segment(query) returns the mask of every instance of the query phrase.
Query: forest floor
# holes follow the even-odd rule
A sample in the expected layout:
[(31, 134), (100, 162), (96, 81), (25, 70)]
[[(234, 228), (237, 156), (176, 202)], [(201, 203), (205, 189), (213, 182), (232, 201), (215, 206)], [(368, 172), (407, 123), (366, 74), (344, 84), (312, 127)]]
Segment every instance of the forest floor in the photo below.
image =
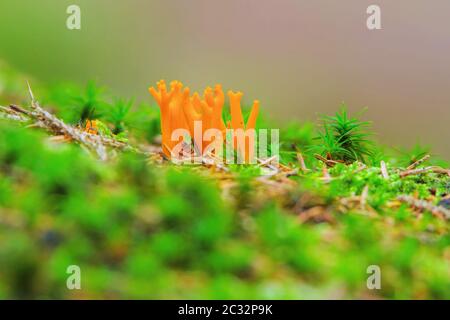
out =
[[(450, 299), (450, 163), (436, 157), (428, 148), (417, 146), (411, 150), (397, 150), (374, 141), (368, 123), (349, 116), (343, 108), (331, 117), (322, 117), (318, 123), (291, 123), (280, 129), (280, 162), (270, 155), (251, 165), (227, 165), (210, 158), (202, 159), (202, 164), (175, 164), (163, 157), (160, 146), (160, 123), (158, 107), (146, 104), (135, 104), (132, 100), (112, 98), (112, 94), (91, 82), (84, 89), (73, 85), (44, 86), (0, 63), (0, 244), (0, 298), (131, 298), (242, 299), (246, 298), (277, 299), (353, 298), (396, 299)], [(78, 265), (81, 271), (81, 290), (71, 290), (66, 287), (67, 267)], [(379, 270), (381, 288), (373, 288), (373, 270)], [(268, 128), (263, 113), (257, 127)], [(91, 120), (96, 120), (96, 129), (92, 131)]]

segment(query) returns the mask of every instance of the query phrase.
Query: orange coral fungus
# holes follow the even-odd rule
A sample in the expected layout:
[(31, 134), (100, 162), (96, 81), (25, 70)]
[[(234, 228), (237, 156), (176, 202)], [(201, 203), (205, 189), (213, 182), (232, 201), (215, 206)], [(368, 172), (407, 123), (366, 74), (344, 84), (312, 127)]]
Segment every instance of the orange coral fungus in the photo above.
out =
[[(206, 132), (211, 129), (215, 129), (219, 131), (223, 139), (225, 136), (225, 132), (226, 128), (222, 118), (222, 111), (224, 103), (224, 94), (220, 85), (216, 85), (215, 89), (213, 90), (209, 87), (205, 89), (203, 99), (200, 96), (196, 91), (190, 99), (185, 101), (184, 107), (184, 111), (190, 133), (193, 138), (197, 148), (202, 152), (208, 148), (215, 140), (215, 137), (209, 138)], [(201, 137), (196, 136), (195, 127), (195, 121), (201, 121)]]
[[(196, 91), (191, 97), (189, 88), (183, 88), (181, 82), (173, 81), (169, 92), (167, 92), (165, 82), (162, 80), (157, 83), (157, 89), (150, 87), (149, 92), (154, 97), (160, 108), (161, 114), (162, 147), (165, 155), (171, 157), (171, 152), (175, 146), (181, 142), (182, 138), (174, 141), (171, 137), (175, 129), (183, 129), (190, 134), (196, 150), (202, 153), (210, 147), (214, 142), (223, 143), (227, 129), (222, 118), (222, 112), (225, 100), (225, 96), (223, 91), (221, 85), (217, 85), (213, 88), (209, 87), (205, 89), (202, 98)], [(228, 95), (230, 100), (231, 116), (231, 122), (227, 128), (234, 130), (240, 129), (245, 130), (255, 128), (256, 120), (259, 108), (259, 102), (255, 101), (249, 118), (245, 126), (240, 104), (242, 93), (234, 93), (229, 90)], [(246, 135), (245, 142), (245, 147), (238, 147), (237, 138), (234, 139), (233, 147), (238, 149), (241, 154), (245, 151), (245, 161), (247, 162), (251, 157), (254, 151), (254, 139)], [(211, 130), (223, 138), (217, 141), (217, 136)], [(216, 152), (215, 148), (211, 148)], [(201, 130), (198, 129), (200, 125)]]
[[(253, 106), (246, 125), (244, 125), (244, 121), (241, 109), (241, 99), (243, 95), (242, 92), (235, 93), (230, 90), (228, 94), (230, 102), (231, 120), (231, 128), (235, 131), (240, 130), (244, 131), (251, 130), (255, 129), (257, 117), (259, 112), (259, 101), (257, 100), (253, 101)], [(239, 147), (243, 144), (238, 144), (238, 139), (235, 135), (233, 143), (234, 148), (238, 149), (238, 152), (245, 155), (245, 162), (249, 162), (250, 160), (254, 158), (254, 154), (255, 132), (249, 134), (245, 134), (245, 148)], [(228, 125), (230, 126), (230, 122)]]
[(85, 131), (92, 134), (96, 134), (98, 133), (97, 120), (86, 120)]
[(170, 83), (170, 92), (167, 92), (165, 81), (162, 80), (157, 83), (157, 90), (150, 86), (149, 91), (159, 105), (161, 112), (162, 149), (165, 155), (169, 157), (173, 148), (182, 140), (182, 136), (177, 140), (171, 137), (174, 130), (179, 129), (187, 129), (187, 125), (183, 110), (183, 105), (186, 98), (186, 91), (189, 95), (189, 88), (182, 90), (183, 84), (177, 80)]

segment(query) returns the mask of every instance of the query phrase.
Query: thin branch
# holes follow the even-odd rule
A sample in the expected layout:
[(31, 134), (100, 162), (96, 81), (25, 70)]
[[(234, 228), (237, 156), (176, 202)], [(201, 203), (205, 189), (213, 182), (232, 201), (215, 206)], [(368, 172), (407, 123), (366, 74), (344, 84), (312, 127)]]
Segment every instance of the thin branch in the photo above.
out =
[(306, 172), (311, 171), (306, 167), (304, 159), (301, 153), (299, 151), (297, 154), (297, 159), (300, 164), (300, 167), (303, 172)]
[(380, 164), (382, 177), (387, 180), (389, 179), (389, 175), (386, 164), (384, 161), (381, 161)]
[(416, 161), (406, 168), (406, 170), (410, 170), (414, 169), (421, 164), (430, 158), (430, 155), (428, 154), (426, 155), (420, 159)]
[(38, 127), (43, 128), (55, 135), (58, 136), (62, 135), (83, 145), (88, 149), (96, 153), (101, 160), (107, 160), (108, 157), (106, 147), (116, 148), (122, 150), (128, 150), (141, 153), (139, 150), (123, 142), (117, 141), (117, 140), (99, 135), (89, 133), (64, 123), (63, 121), (47, 111), (40, 106), (33, 93), (30, 85), (27, 81), (29, 95), (31, 100), (31, 106), (32, 110), (28, 110), (16, 105), (11, 105), (7, 107), (0, 106), (0, 110), (7, 115), (9, 119), (25, 122), (26, 121), (32, 121), (31, 127)]
[(450, 176), (450, 169), (445, 169), (440, 167), (434, 166), (429, 166), (431, 167), (427, 167), (410, 170), (407, 170), (400, 173), (400, 177), (406, 177), (406, 176), (418, 174), (430, 172), (441, 174), (446, 174)]
[(327, 167), (325, 164), (322, 169), (323, 176), (322, 180), (323, 179), (325, 183), (327, 183), (331, 182), (332, 178), (328, 171)]
[(314, 154), (314, 157), (319, 160), (326, 164), (328, 167), (332, 167), (339, 163), (344, 163), (343, 161), (337, 160), (333, 160), (327, 159), (322, 156), (318, 154)]
[(368, 195), (369, 193), (369, 186), (367, 185), (366, 184), (362, 191), (360, 198), (360, 205), (362, 210), (364, 210), (366, 206), (367, 202)]
[(425, 200), (420, 200), (408, 195), (401, 195), (397, 197), (397, 201), (398, 200), (405, 203), (417, 209), (429, 211), (434, 214), (441, 215), (446, 219), (450, 219), (450, 210), (447, 209), (441, 206), (437, 206)]

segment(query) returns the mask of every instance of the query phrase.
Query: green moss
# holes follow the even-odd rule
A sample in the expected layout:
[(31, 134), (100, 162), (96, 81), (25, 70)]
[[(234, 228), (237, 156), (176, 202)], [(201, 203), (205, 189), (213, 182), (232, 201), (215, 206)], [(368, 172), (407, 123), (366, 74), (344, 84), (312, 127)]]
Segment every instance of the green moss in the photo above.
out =
[[(281, 130), (282, 162), (297, 168), (296, 152), (302, 153), (310, 170), (291, 177), (297, 184), (282, 196), (271, 196), (272, 187), (257, 185), (256, 180), (262, 172), (259, 166), (230, 166), (235, 184), (225, 197), (219, 176), (197, 168), (152, 164), (141, 154), (119, 153), (114, 160), (101, 163), (75, 144), (51, 144), (45, 133), (0, 120), (0, 297), (11, 298), (231, 298), (331, 298), (339, 290), (341, 298), (359, 298), (373, 295), (383, 298), (446, 298), (450, 297), (449, 223), (425, 211), (419, 219), (409, 205), (395, 202), (398, 195), (412, 195), (436, 204), (450, 192), (450, 177), (441, 174), (429, 173), (400, 177), (399, 171), (424, 153), (413, 150), (404, 160), (395, 152), (374, 142), (368, 147), (360, 131), (362, 124), (339, 113), (334, 118), (327, 118), (323, 139), (332, 139), (339, 149), (322, 139), (322, 151), (318, 151), (314, 124), (292, 124)], [(134, 143), (150, 143), (159, 132), (159, 114), (157, 109), (144, 105), (137, 107), (129, 100), (114, 100), (90, 83), (84, 91), (69, 88), (50, 90), (42, 100), (50, 102), (58, 115), (73, 123), (96, 114), (112, 134), (124, 133)], [(82, 271), (82, 291), (76, 292), (65, 289), (67, 265), (78, 264)], [(369, 291), (366, 286), (367, 266), (380, 265), (382, 272), (382, 290)], [(317, 153), (350, 163), (327, 168), (332, 180), (324, 183), (321, 163), (312, 156)], [(328, 216), (323, 223), (302, 219), (309, 208)], [(343, 206), (342, 201), (360, 196), (367, 189), (366, 205)], [(380, 173), (380, 160), (386, 161), (390, 179), (384, 179)], [(368, 167), (362, 170), (355, 160), (365, 161)], [(449, 164), (433, 157), (442, 167)], [(76, 108), (69, 110), (65, 107), (73, 102)]]

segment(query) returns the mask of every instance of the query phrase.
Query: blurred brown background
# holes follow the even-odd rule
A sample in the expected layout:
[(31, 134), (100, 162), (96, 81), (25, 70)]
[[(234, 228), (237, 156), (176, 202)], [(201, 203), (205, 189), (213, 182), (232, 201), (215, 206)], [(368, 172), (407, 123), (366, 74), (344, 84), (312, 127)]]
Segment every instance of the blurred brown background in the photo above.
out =
[[(151, 100), (146, 88), (160, 79), (178, 79), (198, 90), (218, 82), (229, 88), (243, 90), (248, 101), (258, 98), (265, 113), (278, 120), (315, 120), (318, 114), (335, 112), (344, 100), (355, 113), (366, 105), (369, 109), (364, 117), (373, 121), (379, 140), (393, 146), (402, 145), (410, 146), (418, 142), (432, 145), (437, 154), (449, 158), (450, 116), (450, 0), (399, 0), (393, 1), (339, 0), (148, 0), (0, 0), (0, 58), (46, 82), (71, 81), (82, 83), (92, 79), (109, 86), (119, 95)], [(380, 4), (382, 12), (382, 30), (369, 31), (366, 27), (366, 8), (371, 4)], [(82, 29), (71, 31), (66, 28), (66, 9), (71, 3), (81, 6)]]

